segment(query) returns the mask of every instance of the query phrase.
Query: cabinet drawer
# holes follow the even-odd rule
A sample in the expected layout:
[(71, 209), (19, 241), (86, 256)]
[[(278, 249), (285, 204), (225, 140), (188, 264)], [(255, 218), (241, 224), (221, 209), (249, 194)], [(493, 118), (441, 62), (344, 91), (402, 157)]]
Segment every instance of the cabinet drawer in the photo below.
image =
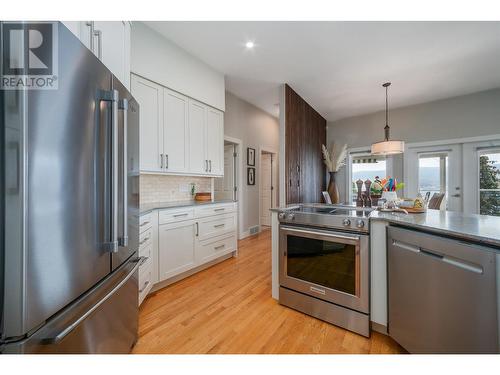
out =
[(198, 238), (200, 241), (217, 236), (229, 233), (234, 231), (236, 226), (236, 218), (234, 214), (226, 214), (224, 215), (219, 215), (205, 218), (200, 220), (198, 224), (199, 225), (198, 232)]
[(152, 244), (153, 236), (153, 228), (150, 227), (150, 228), (142, 232), (139, 236), (139, 252), (144, 248), (151, 245)]
[(197, 263), (202, 264), (208, 262), (221, 256), (227, 254), (236, 250), (236, 237), (234, 234), (213, 240), (204, 241), (204, 242), (198, 244), (197, 253)]
[(152, 244), (150, 244), (146, 246), (141, 246), (139, 250), (139, 256), (143, 256), (149, 259), (152, 259), (153, 252), (153, 248)]
[(151, 228), (152, 224), (152, 213), (146, 213), (148, 214), (141, 215), (139, 221), (139, 232), (141, 233)]
[(139, 280), (138, 284), (139, 292), (139, 306), (147, 295), (151, 289), (153, 285), (152, 278), (153, 274), (152, 261), (150, 257), (146, 262), (139, 267)]
[(222, 214), (231, 213), (235, 211), (235, 205), (234, 203), (231, 203), (227, 204), (209, 205), (201, 207), (196, 207), (195, 210), (195, 215), (197, 218), (210, 216)]
[(159, 225), (164, 224), (182, 221), (192, 219), (194, 216), (194, 208), (184, 208), (186, 209), (165, 210), (159, 211)]

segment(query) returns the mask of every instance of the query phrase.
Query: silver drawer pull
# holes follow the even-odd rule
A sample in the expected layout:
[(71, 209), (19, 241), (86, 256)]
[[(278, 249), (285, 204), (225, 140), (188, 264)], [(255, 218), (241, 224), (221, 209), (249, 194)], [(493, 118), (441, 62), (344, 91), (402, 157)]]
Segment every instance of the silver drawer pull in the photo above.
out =
[(310, 291), (323, 295), (327, 294), (325, 290), (314, 287), (310, 287)]
[(218, 208), (213, 210), (216, 212), (223, 211), (226, 209), (224, 208)]
[(145, 283), (143, 288), (139, 290), (139, 293), (142, 293), (147, 287), (150, 283), (150, 281), (148, 281)]
[(147, 221), (143, 222), (141, 225), (140, 223), (140, 227), (144, 227), (142, 226), (146, 225), (150, 223), (150, 221)]
[(214, 250), (218, 250), (223, 248), (226, 246), (224, 244), (214, 247)]
[(150, 238), (149, 236), (145, 238), (138, 244), (141, 245), (142, 245), (147, 242)]
[(421, 251), (419, 247), (417, 246), (405, 243), (395, 240), (392, 241), (393, 245), (402, 249), (410, 251), (416, 253), (420, 253)]
[(183, 213), (181, 214), (174, 214), (173, 216), (174, 218), (187, 216), (189, 214), (187, 213)]
[(214, 228), (220, 228), (225, 226), (225, 224), (217, 224), (219, 225), (214, 225)]

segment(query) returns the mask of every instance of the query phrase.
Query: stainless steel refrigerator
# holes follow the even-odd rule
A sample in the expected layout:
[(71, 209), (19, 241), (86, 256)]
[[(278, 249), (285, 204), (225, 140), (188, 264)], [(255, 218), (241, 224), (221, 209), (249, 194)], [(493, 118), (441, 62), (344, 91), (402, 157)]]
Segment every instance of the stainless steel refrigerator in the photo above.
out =
[(58, 88), (53, 90), (1, 90), (1, 140), (3, 147), (0, 157), (2, 178), (0, 280), (1, 326), (0, 351), (6, 353), (128, 353), (137, 339), (138, 311), (138, 268), (141, 261), (138, 257), (139, 153), (139, 106), (119, 80), (62, 24), (58, 22), (58, 60)]

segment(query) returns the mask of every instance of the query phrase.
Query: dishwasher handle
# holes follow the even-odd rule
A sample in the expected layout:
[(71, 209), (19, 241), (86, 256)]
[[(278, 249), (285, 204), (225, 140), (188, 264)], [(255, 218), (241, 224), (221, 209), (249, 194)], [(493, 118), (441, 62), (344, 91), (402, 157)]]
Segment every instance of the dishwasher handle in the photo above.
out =
[(430, 250), (422, 248), (413, 244), (409, 244), (404, 242), (392, 239), (392, 245), (397, 248), (415, 253), (420, 255), (425, 256), (431, 257), (437, 260), (462, 269), (468, 271), (473, 272), (479, 274), (483, 274), (484, 270), (482, 266), (462, 259), (446, 255), (440, 254)]

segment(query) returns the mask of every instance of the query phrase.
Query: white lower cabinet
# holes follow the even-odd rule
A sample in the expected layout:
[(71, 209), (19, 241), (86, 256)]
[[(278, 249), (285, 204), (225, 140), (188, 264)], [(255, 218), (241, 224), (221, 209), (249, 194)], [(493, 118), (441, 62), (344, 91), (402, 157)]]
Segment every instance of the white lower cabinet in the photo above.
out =
[(164, 280), (195, 267), (195, 245), (196, 221), (184, 221), (177, 223), (160, 225), (159, 230), (159, 274), (160, 280)]
[(154, 285), (180, 275), (223, 256), (237, 251), (237, 227), (236, 222), (237, 214), (236, 203), (225, 203), (223, 204), (209, 204), (195, 207), (191, 206), (180, 208), (175, 208), (158, 210), (142, 215), (140, 219), (140, 235), (139, 239), (140, 247), (139, 255), (148, 258), (139, 269), (139, 304), (143, 301)]

